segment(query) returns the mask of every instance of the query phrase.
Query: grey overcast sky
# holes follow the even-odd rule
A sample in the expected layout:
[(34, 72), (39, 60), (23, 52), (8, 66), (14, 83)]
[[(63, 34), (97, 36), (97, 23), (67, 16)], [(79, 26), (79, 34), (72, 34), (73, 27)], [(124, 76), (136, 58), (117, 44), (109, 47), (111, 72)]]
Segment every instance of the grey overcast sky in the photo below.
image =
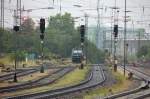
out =
[[(42, 17), (46, 18), (50, 16), (57, 15), (55, 14), (60, 13), (60, 1), (61, 1), (61, 12), (62, 14), (66, 12), (67, 12), (71, 13), (73, 17), (82, 17), (79, 19), (75, 21), (79, 21), (75, 24), (78, 25), (79, 25), (82, 23), (81, 19), (85, 19), (83, 17), (85, 13), (88, 14), (89, 18), (89, 25), (96, 25), (97, 17), (97, 11), (95, 10), (97, 6), (97, 0), (58, 0), (54, 0), (54, 4), (53, 5), (53, 0), (22, 0), (22, 6), (24, 6), (24, 9), (32, 9), (48, 7), (54, 7), (54, 9), (48, 10), (35, 10), (29, 13), (25, 12), (22, 13), (23, 16), (29, 16), (34, 19), (35, 22), (38, 23), (39, 19)], [(134, 26), (135, 27), (144, 27), (149, 32), (150, 25), (149, 27), (150, 21), (150, 0), (127, 0), (127, 10), (133, 11), (129, 13), (128, 12), (127, 16), (130, 16), (131, 21), (128, 22), (128, 27)], [(110, 7), (115, 6), (115, 0), (100, 0), (100, 7), (102, 7), (105, 9), (101, 10), (100, 9), (101, 15), (101, 23), (106, 26), (110, 26), (112, 10), (111, 11)], [(116, 6), (120, 8), (119, 11), (119, 24), (122, 28), (123, 27), (124, 9), (124, 0), (116, 0)], [(13, 25), (13, 12), (8, 10), (5, 10), (5, 26), (8, 27), (12, 27)], [(4, 0), (5, 2), (5, 9), (15, 9), (16, 3), (17, 0)], [(83, 7), (76, 7), (72, 5), (80, 5)]]

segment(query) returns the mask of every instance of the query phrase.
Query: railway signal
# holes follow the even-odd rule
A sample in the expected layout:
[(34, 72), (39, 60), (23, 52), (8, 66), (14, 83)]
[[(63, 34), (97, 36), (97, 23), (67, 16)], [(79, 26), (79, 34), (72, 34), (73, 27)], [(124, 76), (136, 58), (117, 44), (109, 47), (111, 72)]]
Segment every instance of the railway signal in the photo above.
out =
[[(14, 78), (14, 82), (15, 82), (19, 81), (17, 79), (16, 68), (17, 70), (17, 52), (16, 54), (17, 48), (17, 42), (16, 44), (15, 57), (15, 69)], [(20, 27), (16, 25), (13, 27), (13, 29), (17, 35), (17, 31), (18, 32)], [(16, 38), (16, 40), (17, 40), (17, 39)]]
[(84, 41), (84, 38), (81, 37), (81, 43), (85, 42)]
[(15, 26), (14, 25), (13, 30), (17, 32), (18, 30), (19, 32), (19, 26)]
[(43, 40), (44, 40), (44, 34), (40, 34), (40, 39)]
[(81, 41), (83, 44), (84, 40), (85, 30), (85, 25), (81, 25), (80, 28)]
[[(83, 52), (84, 42), (85, 30), (85, 25), (81, 25), (80, 27), (80, 31), (81, 39), (80, 37), (81, 43), (82, 52)], [(84, 68), (83, 63), (83, 59), (84, 55), (82, 53), (81, 60), (81, 69), (83, 69)]]
[(44, 73), (43, 59), (44, 55), (43, 53), (44, 45), (44, 39), (45, 25), (45, 20), (46, 19), (42, 18), (40, 20), (40, 32), (41, 32), (40, 36), (42, 48), (41, 56), (42, 58), (42, 64), (40, 72), (43, 73)]
[(118, 25), (114, 25), (114, 41), (115, 39), (114, 44), (114, 70), (116, 73), (117, 69), (117, 63), (116, 50), (117, 43), (118, 31)]
[(114, 36), (115, 38), (118, 37), (118, 25), (114, 25)]
[(45, 31), (45, 19), (41, 18), (40, 21), (40, 29), (41, 33), (44, 33)]

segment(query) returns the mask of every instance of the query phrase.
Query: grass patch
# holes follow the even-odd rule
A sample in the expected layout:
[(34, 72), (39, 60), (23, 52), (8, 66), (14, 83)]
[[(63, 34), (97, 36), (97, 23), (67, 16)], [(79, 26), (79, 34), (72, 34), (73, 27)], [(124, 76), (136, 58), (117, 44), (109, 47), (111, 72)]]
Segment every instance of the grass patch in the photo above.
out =
[(8, 56), (5, 56), (1, 58), (0, 59), (0, 63), (4, 64), (5, 65), (14, 65), (14, 61), (12, 60), (10, 55), (6, 55)]
[(50, 62), (53, 64), (58, 65), (62, 67), (71, 66), (75, 66), (75, 64), (73, 64), (70, 58), (66, 59), (52, 59)]
[(127, 79), (126, 80), (126, 76), (125, 78), (121, 73), (116, 72), (112, 72), (112, 73), (116, 79), (117, 81), (117, 83), (109, 87), (98, 88), (93, 90), (89, 92), (84, 95), (84, 99), (92, 99), (98, 96), (105, 96), (116, 93), (123, 91), (127, 89), (128, 89), (132, 82)]
[(24, 90), (13, 92), (15, 93), (8, 93), (2, 95), (4, 96), (13, 96), (17, 95), (26, 94), (33, 93), (34, 91), (34, 93), (47, 91), (50, 90), (63, 87), (77, 84), (83, 80), (84, 80), (88, 72), (90, 67), (86, 67), (82, 70), (78, 69), (78, 68), (73, 71), (70, 73), (66, 75), (65, 76), (54, 83), (46, 86), (36, 88)]
[[(14, 60), (12, 60), (10, 55), (4, 56), (4, 57), (0, 58), (0, 64), (4, 64), (5, 65), (5, 68), (13, 68), (12, 65), (16, 64), (14, 63)], [(38, 64), (36, 63), (36, 60), (28, 60), (28, 62), (25, 61), (18, 62), (19, 65), (17, 66), (17, 68), (22, 68), (23, 67), (23, 64), (26, 64), (26, 66), (25, 67), (30, 67), (30, 66), (38, 66)], [(10, 67), (11, 66), (11, 67)]]
[(40, 71), (34, 73), (24, 76), (19, 77), (17, 78), (18, 80), (17, 84), (16, 82), (13, 82), (13, 79), (7, 80), (3, 82), (0, 82), (0, 87), (5, 87), (12, 86), (16, 85), (20, 83), (20, 84), (26, 82), (30, 82), (32, 80), (36, 80), (48, 75), (50, 73), (52, 73), (56, 71), (56, 69), (48, 69), (47, 71), (46, 69), (44, 73), (40, 73)]
[(53, 69), (47, 69), (43, 72), (45, 73), (40, 73), (40, 71), (30, 74), (25, 76), (19, 77), (18, 78), (19, 83), (30, 81), (38, 79), (48, 75), (50, 73), (52, 73), (56, 71), (56, 69), (51, 70)]
[(68, 74), (61, 79), (57, 81), (57, 83), (52, 85), (53, 88), (55, 89), (56, 88), (68, 86), (77, 84), (81, 82), (81, 81), (85, 79), (89, 69), (87, 66), (85, 69), (81, 70), (77, 68), (78, 69), (76, 69), (72, 72)]
[(9, 65), (13, 63), (10, 58), (10, 56), (6, 56), (2, 58), (0, 58), (0, 62), (1, 64), (5, 64)]

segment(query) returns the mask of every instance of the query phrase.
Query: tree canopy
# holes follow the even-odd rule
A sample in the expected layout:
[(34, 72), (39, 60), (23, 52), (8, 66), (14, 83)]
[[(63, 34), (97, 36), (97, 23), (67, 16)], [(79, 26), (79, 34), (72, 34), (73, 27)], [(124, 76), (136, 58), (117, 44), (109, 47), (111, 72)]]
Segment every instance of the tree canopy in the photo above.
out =
[[(61, 57), (71, 57), (71, 53), (73, 48), (80, 48), (80, 34), (77, 28), (75, 28), (74, 24), (74, 20), (70, 13), (66, 13), (62, 15), (58, 14), (55, 16), (50, 16), (48, 20), (48, 24), (46, 28), (45, 34), (44, 45), (44, 55), (48, 57), (49, 53), (53, 53)], [(4, 30), (0, 29), (0, 53), (12, 53), (16, 50), (23, 56), (18, 56), (23, 58), (26, 53), (36, 53), (39, 55), (41, 54), (40, 31), (39, 27), (35, 27), (34, 20), (33, 22), (32, 18), (28, 18), (23, 22), (21, 26), (21, 30), (17, 33), (12, 30), (7, 30), (9, 29)], [(88, 50), (87, 56), (88, 54), (88, 60), (93, 63), (96, 62), (104, 60), (104, 53), (101, 51), (97, 49), (97, 47), (86, 39), (86, 43), (88, 43), (88, 46), (85, 46), (85, 51)]]
[(145, 58), (149, 60), (150, 56), (150, 46), (148, 45), (145, 45), (141, 46), (137, 53), (137, 57), (140, 58)]

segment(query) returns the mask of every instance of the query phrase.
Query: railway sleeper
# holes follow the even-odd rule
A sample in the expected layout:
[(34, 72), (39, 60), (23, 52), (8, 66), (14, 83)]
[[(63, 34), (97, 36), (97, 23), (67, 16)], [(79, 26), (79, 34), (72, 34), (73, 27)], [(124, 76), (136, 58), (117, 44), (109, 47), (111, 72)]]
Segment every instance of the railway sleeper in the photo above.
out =
[(149, 84), (150, 82), (148, 81), (144, 81), (141, 86), (141, 89), (148, 89), (149, 88)]

